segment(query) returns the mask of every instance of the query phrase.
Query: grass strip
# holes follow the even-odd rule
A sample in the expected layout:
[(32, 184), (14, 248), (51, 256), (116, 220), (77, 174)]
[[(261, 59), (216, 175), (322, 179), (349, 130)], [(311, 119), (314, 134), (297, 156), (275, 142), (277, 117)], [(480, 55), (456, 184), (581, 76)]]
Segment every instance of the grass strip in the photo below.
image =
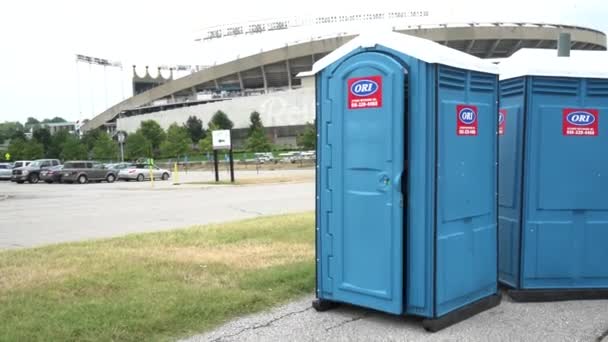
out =
[(261, 218), (229, 223), (195, 227), (167, 232), (140, 234), (106, 240), (56, 245), (32, 249), (0, 251), (0, 341), (163, 341), (191, 335), (210, 329), (238, 316), (263, 310), (314, 290), (314, 214), (306, 213)]

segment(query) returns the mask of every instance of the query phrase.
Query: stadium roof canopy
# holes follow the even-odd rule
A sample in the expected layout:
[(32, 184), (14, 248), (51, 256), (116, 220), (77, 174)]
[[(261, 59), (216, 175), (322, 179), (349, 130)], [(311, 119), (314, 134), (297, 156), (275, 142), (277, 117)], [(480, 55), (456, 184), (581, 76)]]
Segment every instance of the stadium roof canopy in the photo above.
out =
[(357, 49), (379, 46), (401, 52), (407, 52), (407, 54), (417, 59), (433, 64), (441, 64), (458, 68), (478, 71), (487, 73), (498, 74), (498, 67), (490, 62), (485, 61), (470, 54), (455, 50), (429, 40), (403, 34), (392, 32), (376, 32), (378, 33), (363, 34), (348, 42), (314, 64), (311, 71), (298, 74), (301, 76), (314, 75), (335, 62)]
[[(309, 40), (285, 45), (245, 57), (240, 57), (165, 83), (127, 99), (109, 108), (84, 124), (81, 129), (85, 131), (99, 127), (116, 119), (122, 112), (150, 104), (158, 100), (166, 99), (170, 101), (177, 97), (195, 96), (197, 92), (250, 91), (266, 93), (275, 89), (295, 88), (301, 85), (301, 80), (295, 76), (299, 73), (311, 70), (314, 63), (326, 55), (353, 39), (356, 35), (338, 34), (326, 37), (314, 37)], [(457, 25), (426, 25), (410, 26), (394, 31), (430, 40), (480, 58), (505, 58), (522, 48), (531, 48), (556, 49), (558, 33), (571, 33), (572, 50), (606, 50), (606, 35), (602, 32), (582, 27), (572, 26), (526, 23), (470, 23)]]
[(555, 50), (537, 49), (522, 49), (500, 63), (501, 79), (509, 79), (524, 76), (574, 77), (581, 78), (597, 78), (608, 79), (608, 52), (604, 51), (572, 51), (570, 57), (559, 57)]

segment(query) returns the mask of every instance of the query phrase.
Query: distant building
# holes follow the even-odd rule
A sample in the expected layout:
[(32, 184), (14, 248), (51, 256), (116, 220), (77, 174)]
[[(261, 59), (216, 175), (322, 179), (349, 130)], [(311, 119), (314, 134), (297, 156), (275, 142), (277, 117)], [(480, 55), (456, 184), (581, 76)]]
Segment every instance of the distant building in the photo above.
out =
[(78, 123), (74, 122), (62, 122), (60, 123), (42, 123), (41, 122), (40, 127), (44, 128), (48, 128), (51, 134), (52, 135), (53, 135), (62, 130), (66, 130), (71, 133), (77, 133)]
[(156, 120), (164, 129), (173, 123), (183, 124), (191, 116), (198, 116), (206, 125), (216, 110), (223, 110), (234, 122), (235, 145), (242, 144), (249, 125), (249, 114), (254, 110), (260, 113), (268, 135), (276, 145), (295, 145), (297, 136), (308, 123), (313, 123), (315, 116), (315, 83), (296, 77), (299, 73), (311, 70), (314, 63), (352, 39), (360, 32), (373, 29), (378, 25), (396, 32), (428, 39), (466, 53), (494, 61), (508, 57), (521, 48), (556, 48), (559, 33), (571, 33), (572, 50), (606, 50), (606, 35), (600, 31), (580, 26), (527, 22), (485, 22), (482, 16), (479, 20), (450, 23), (443, 16), (426, 11), (401, 11), (381, 12), (375, 11), (329, 16), (282, 18), (223, 25), (208, 28), (197, 34), (196, 42), (209, 56), (218, 57), (213, 65), (202, 59), (199, 64), (208, 66), (191, 70), (190, 74), (182, 77), (162, 76), (159, 69), (155, 78), (146, 69), (145, 76), (133, 75), (133, 96), (108, 108), (82, 125), (82, 132), (103, 127), (111, 134), (117, 131), (134, 132), (143, 120)]

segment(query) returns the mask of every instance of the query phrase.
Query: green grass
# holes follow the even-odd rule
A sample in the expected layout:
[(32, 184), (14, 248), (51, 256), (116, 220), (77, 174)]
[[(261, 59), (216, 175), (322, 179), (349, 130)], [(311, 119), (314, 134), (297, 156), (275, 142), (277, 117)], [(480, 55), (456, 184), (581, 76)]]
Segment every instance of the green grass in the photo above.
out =
[(313, 214), (307, 213), (254, 219), (245, 221), (159, 233), (141, 234), (101, 241), (65, 244), (33, 249), (0, 252), (0, 341), (156, 341), (171, 340), (207, 330), (237, 316), (262, 310), (287, 300), (314, 291), (314, 231)]

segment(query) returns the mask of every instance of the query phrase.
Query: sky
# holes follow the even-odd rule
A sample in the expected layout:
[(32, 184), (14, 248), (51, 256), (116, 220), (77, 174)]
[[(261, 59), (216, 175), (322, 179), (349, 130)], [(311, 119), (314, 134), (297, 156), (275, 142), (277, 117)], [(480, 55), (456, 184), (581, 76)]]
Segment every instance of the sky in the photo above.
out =
[[(40, 119), (60, 116), (73, 121), (89, 118), (131, 95), (130, 82), (133, 63), (143, 70), (143, 66), (186, 64), (199, 65), (208, 63), (221, 53), (193, 41), (203, 28), (217, 25), (278, 17), (290, 17), (402, 10), (429, 10), (436, 20), (451, 22), (478, 21), (523, 21), (579, 25), (608, 32), (608, 0), (520, 0), (498, 1), (463, 0), (456, 2), (429, 0), (414, 2), (388, 0), (370, 5), (370, 1), (341, 1), (309, 0), (303, 1), (255, 0), (208, 1), (200, 0), (106, 0), (102, 1), (70, 0), (44, 1), (22, 0), (18, 1), (3, 1), (0, 5), (0, 62), (4, 67), (0, 84), (0, 122), (17, 120), (23, 122), (30, 116)], [(122, 62), (123, 68), (101, 67), (76, 62), (75, 53)]]

